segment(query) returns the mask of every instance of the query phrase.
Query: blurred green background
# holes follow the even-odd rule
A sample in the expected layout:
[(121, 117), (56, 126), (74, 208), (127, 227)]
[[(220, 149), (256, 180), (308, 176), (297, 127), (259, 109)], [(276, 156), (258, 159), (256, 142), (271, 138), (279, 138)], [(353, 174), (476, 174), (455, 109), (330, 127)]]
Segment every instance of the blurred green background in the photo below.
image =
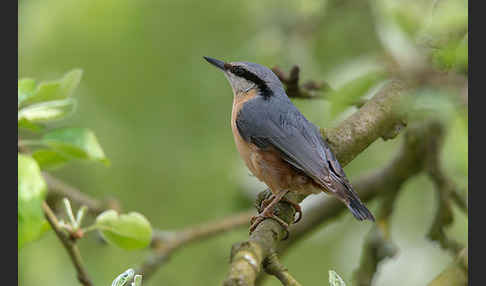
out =
[[(232, 101), (231, 89), (222, 74), (202, 59), (203, 55), (230, 61), (251, 61), (272, 67), (277, 65), (287, 70), (294, 64), (300, 65), (303, 79), (325, 80), (333, 87), (338, 87), (350, 79), (380, 69), (380, 58), (390, 54), (397, 59), (412, 57), (422, 35), (440, 36), (467, 29), (467, 1), (321, 1), (313, 0), (285, 1), (214, 1), (43, 0), (21, 0), (19, 4), (19, 76), (45, 80), (57, 79), (73, 68), (83, 68), (83, 78), (75, 96), (78, 100), (77, 112), (61, 124), (87, 127), (93, 129), (112, 165), (108, 168), (101, 164), (75, 163), (53, 173), (92, 196), (118, 198), (125, 211), (138, 211), (149, 219), (153, 227), (171, 230), (223, 217), (250, 207), (255, 193), (265, 187), (250, 176), (235, 148), (229, 123)], [(426, 176), (420, 175), (407, 182), (399, 197), (392, 221), (392, 238), (401, 250), (396, 257), (383, 263), (375, 280), (375, 285), (425, 285), (453, 260), (450, 256), (425, 237), (437, 206), (433, 185)], [(348, 282), (359, 261), (363, 239), (372, 224), (358, 222), (347, 212), (299, 243), (283, 257), (283, 262), (303, 285), (327, 285), (327, 271), (333, 269)], [(245, 228), (190, 245), (180, 251), (144, 285), (219, 285), (227, 272), (231, 244), (247, 238)], [(65, 251), (53, 233), (49, 233), (38, 241), (25, 246), (19, 254), (19, 285), (78, 285), (73, 267)], [(435, 90), (432, 86), (426, 93), (448, 95), (431, 104), (445, 113), (447, 136), (443, 158), (447, 172), (462, 189), (467, 191), (467, 136), (467, 111), (449, 97), (458, 97), (456, 91)], [(129, 252), (104, 244), (93, 234), (80, 241), (80, 248), (88, 271), (97, 285), (108, 285), (121, 272), (142, 262), (150, 250)], [(391, 159), (403, 139), (401, 135), (389, 141), (378, 140), (344, 169), (351, 181), (384, 165)], [(323, 127), (333, 126), (356, 109), (350, 108), (331, 113), (332, 101), (293, 100), (299, 109), (313, 122)], [(467, 35), (466, 50), (461, 50), (461, 42), (443, 44), (432, 57), (431, 66), (463, 73), (467, 68)], [(448, 233), (463, 243), (467, 243), (467, 218), (456, 209), (456, 220)], [(266, 285), (280, 285), (276, 279), (269, 278)], [(374, 211), (376, 203), (367, 203)]]

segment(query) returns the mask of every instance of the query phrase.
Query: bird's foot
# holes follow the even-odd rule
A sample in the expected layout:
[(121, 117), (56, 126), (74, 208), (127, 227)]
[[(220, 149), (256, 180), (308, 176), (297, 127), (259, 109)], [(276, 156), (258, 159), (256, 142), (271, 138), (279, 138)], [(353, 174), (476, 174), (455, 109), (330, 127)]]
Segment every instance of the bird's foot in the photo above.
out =
[(258, 215), (252, 217), (250, 221), (251, 226), (249, 230), (251, 235), (256, 228), (261, 222), (267, 218), (273, 219), (283, 226), (286, 231), (286, 235), (284, 240), (288, 238), (288, 230), (289, 224), (274, 214), (274, 208), (277, 203), (283, 198), (288, 191), (284, 191), (276, 195), (272, 194), (269, 198), (262, 201), (260, 206), (260, 210), (263, 209), (263, 211), (260, 211)]
[(256, 228), (261, 222), (267, 218), (270, 218), (275, 220), (285, 229), (286, 233), (285, 237), (282, 239), (284, 240), (288, 238), (289, 234), (288, 230), (289, 224), (274, 214), (273, 215), (273, 211), (269, 214), (265, 212), (265, 211), (255, 216), (251, 217), (250, 221), (251, 225), (249, 229), (250, 235), (251, 235)]
[[(295, 209), (296, 213), (296, 215), (298, 215), (297, 219), (294, 220), (294, 224), (300, 221), (302, 217), (303, 211), (302, 213), (302, 209), (299, 204), (292, 201), (284, 197), (283, 196), (281, 200), (291, 205)], [(259, 213), (260, 213), (275, 199), (275, 195), (273, 193), (270, 197), (262, 201), (259, 207)]]

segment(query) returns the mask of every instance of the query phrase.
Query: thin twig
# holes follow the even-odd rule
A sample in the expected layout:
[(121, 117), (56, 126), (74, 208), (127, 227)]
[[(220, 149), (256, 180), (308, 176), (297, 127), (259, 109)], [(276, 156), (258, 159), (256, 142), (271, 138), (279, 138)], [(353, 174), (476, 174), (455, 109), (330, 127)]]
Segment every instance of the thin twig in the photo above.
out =
[(302, 286), (289, 272), (287, 268), (282, 265), (278, 258), (277, 254), (274, 252), (267, 257), (263, 263), (264, 268), (267, 273), (274, 276), (285, 286)]
[[(335, 92), (326, 81), (317, 82), (312, 80), (302, 84), (299, 83), (300, 79), (300, 71), (299, 66), (295, 65), (290, 69), (289, 73), (284, 72), (280, 67), (276, 66), (271, 69), (278, 77), (285, 87), (287, 96), (291, 98), (316, 99), (325, 99), (331, 93)], [(352, 101), (350, 104), (360, 108), (369, 100), (364, 98), (359, 98)]]
[(457, 254), (463, 247), (456, 241), (448, 237), (445, 232), (446, 227), (452, 224), (453, 220), (452, 205), (453, 192), (457, 189), (454, 183), (445, 173), (442, 168), (440, 158), (440, 154), (442, 147), (443, 139), (443, 126), (438, 122), (434, 122), (433, 127), (429, 135), (432, 139), (429, 144), (427, 152), (427, 162), (426, 169), (427, 173), (433, 182), (437, 191), (438, 197), (438, 206), (434, 220), (427, 235), (432, 240), (438, 241), (443, 249), (450, 250), (453, 254)]
[(79, 250), (75, 242), (75, 240), (71, 240), (69, 237), (60, 226), (58, 221), (55, 215), (51, 209), (46, 202), (43, 202), (42, 207), (44, 211), (46, 218), (53, 229), (56, 235), (62, 243), (66, 249), (77, 272), (78, 279), (81, 284), (85, 286), (93, 286), (93, 284), (83, 265)]
[(468, 205), (467, 196), (465, 197), (460, 194), (461, 192), (456, 188), (454, 188), (451, 193), (451, 198), (462, 211), (467, 214), (468, 212)]
[(87, 206), (90, 212), (96, 215), (108, 209), (114, 209), (120, 211), (119, 203), (115, 200), (102, 201), (94, 198), (82, 192), (78, 189), (72, 186), (53, 176), (46, 172), (41, 172), (47, 184), (49, 193), (57, 195), (61, 197), (66, 197), (70, 199), (70, 200), (79, 204)]
[(309, 81), (301, 85), (299, 84), (300, 78), (299, 74), (300, 70), (298, 66), (294, 65), (288, 74), (280, 68), (276, 66), (272, 70), (286, 87), (286, 92), (289, 97), (297, 98), (316, 99), (321, 99), (325, 97), (323, 93), (316, 93), (316, 91), (324, 92), (328, 92), (332, 91), (331, 87), (325, 82), (321, 82)]
[(390, 258), (394, 256), (398, 250), (397, 246), (391, 241), (390, 232), (390, 218), (394, 209), (394, 205), (400, 189), (391, 190), (385, 190), (385, 191), (377, 219), (377, 224), (373, 226), (365, 238), (360, 263), (358, 269), (352, 274), (355, 281), (353, 285), (366, 286), (370, 286), (376, 273), (380, 263), (387, 258)]
[(144, 280), (149, 279), (156, 271), (160, 267), (167, 262), (172, 254), (183, 246), (193, 242), (200, 241), (206, 238), (244, 226), (248, 226), (249, 221), (251, 216), (255, 214), (255, 210), (248, 210), (216, 221), (194, 226), (188, 227), (182, 230), (176, 232), (171, 235), (167, 235), (159, 231), (154, 237), (152, 241), (152, 248), (154, 249), (154, 253), (148, 257), (144, 263), (140, 266), (136, 272), (143, 274)]

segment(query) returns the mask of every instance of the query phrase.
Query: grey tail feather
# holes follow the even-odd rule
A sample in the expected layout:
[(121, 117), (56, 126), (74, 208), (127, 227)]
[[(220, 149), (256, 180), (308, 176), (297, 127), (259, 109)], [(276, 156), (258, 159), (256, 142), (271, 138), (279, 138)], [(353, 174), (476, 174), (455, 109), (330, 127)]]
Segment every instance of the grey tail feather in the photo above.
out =
[(353, 195), (348, 197), (349, 201), (347, 204), (347, 206), (357, 220), (364, 220), (369, 219), (367, 220), (375, 221), (375, 219), (373, 215), (367, 208), (360, 200), (358, 197), (353, 194)]
[(335, 183), (335, 188), (340, 190), (339, 195), (345, 203), (356, 219), (360, 220), (360, 221), (368, 219), (368, 220), (375, 221), (375, 219), (373, 215), (361, 201), (359, 198), (357, 193), (353, 190), (351, 186), (346, 179), (342, 179), (336, 175), (331, 171), (331, 178), (333, 178)]

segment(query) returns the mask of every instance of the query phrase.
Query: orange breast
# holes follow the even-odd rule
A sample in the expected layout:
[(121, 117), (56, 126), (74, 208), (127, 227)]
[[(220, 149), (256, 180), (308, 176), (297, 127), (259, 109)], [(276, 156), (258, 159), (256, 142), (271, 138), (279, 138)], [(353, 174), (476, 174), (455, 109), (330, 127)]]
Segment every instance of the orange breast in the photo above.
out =
[(256, 169), (252, 161), (252, 154), (257, 151), (257, 147), (253, 144), (246, 142), (240, 135), (236, 125), (236, 120), (238, 113), (241, 109), (246, 101), (250, 100), (256, 96), (256, 90), (252, 90), (245, 94), (241, 93), (234, 96), (232, 112), (231, 119), (231, 126), (234, 137), (235, 142), (237, 149), (245, 163), (250, 170), (255, 176), (259, 177), (256, 171)]

